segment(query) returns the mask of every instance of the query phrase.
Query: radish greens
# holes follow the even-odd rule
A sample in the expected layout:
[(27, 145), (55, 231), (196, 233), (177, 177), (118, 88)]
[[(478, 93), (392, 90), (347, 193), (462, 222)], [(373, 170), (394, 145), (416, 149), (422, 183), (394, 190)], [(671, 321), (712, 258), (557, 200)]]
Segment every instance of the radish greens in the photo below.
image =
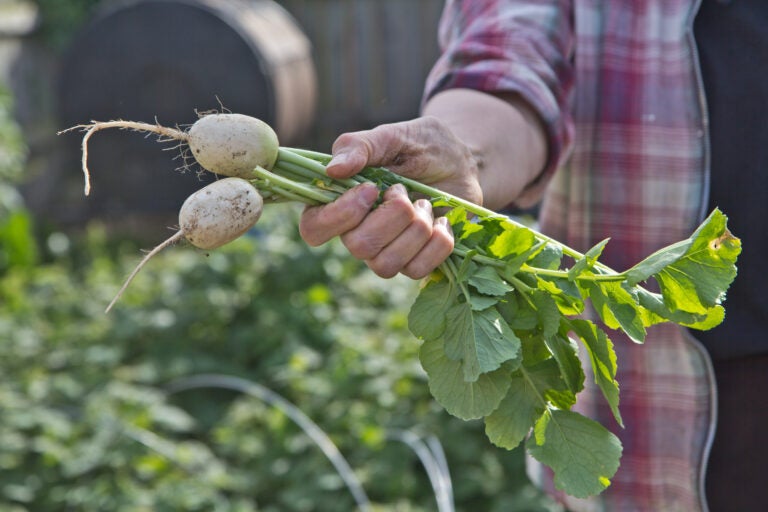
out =
[[(257, 144), (248, 154), (266, 153), (268, 159), (233, 170), (208, 168), (214, 172), (246, 179), (257, 188), (265, 203), (295, 201), (311, 205), (328, 203), (361, 182), (375, 182), (381, 191), (400, 182), (413, 194), (428, 198), (435, 207), (445, 208), (454, 233), (455, 247), (451, 256), (423, 283), (408, 316), (410, 331), (421, 340), (420, 358), (432, 395), (449, 413), (464, 420), (483, 419), (489, 440), (509, 450), (523, 443), (531, 455), (554, 470), (556, 486), (574, 497), (588, 497), (605, 489), (618, 468), (622, 449), (619, 439), (604, 426), (571, 410), (584, 386), (586, 377), (578, 355), (580, 343), (588, 356), (593, 379), (602, 392), (618, 424), (624, 426), (620, 414), (616, 354), (606, 329), (622, 331), (634, 342), (644, 343), (648, 327), (665, 321), (699, 329), (711, 329), (724, 319), (723, 298), (736, 273), (736, 261), (741, 249), (740, 240), (728, 232), (726, 215), (715, 209), (690, 238), (659, 250), (625, 272), (616, 272), (598, 261), (608, 240), (602, 241), (583, 254), (508, 217), (381, 168), (367, 168), (350, 179), (333, 179), (324, 172), (331, 155), (279, 146), (275, 162), (271, 145), (264, 150)], [(127, 121), (124, 128), (140, 130), (188, 143), (187, 132)], [(120, 127), (120, 121), (79, 126), (87, 132), (83, 144), (83, 169), (86, 175), (87, 137), (103, 127)], [(277, 143), (270, 133), (255, 133), (250, 140), (269, 145)], [(584, 314), (589, 301), (600, 323)], [(226, 155), (242, 154), (235, 148), (223, 148)], [(657, 284), (658, 292), (644, 285), (651, 280)]]

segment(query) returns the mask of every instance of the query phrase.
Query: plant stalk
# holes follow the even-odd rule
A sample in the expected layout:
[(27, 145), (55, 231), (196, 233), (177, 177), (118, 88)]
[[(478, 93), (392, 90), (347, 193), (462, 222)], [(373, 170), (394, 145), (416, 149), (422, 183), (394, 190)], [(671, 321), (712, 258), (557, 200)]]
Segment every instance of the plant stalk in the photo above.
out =
[[(429, 197), (433, 203), (444, 203), (452, 208), (460, 207), (482, 219), (497, 219), (517, 227), (531, 230), (537, 238), (560, 248), (564, 254), (576, 260), (583, 259), (585, 255), (565, 245), (560, 242), (514, 220), (504, 215), (417, 181), (396, 174), (384, 168), (366, 168), (356, 176), (375, 183), (381, 181), (390, 186), (397, 183), (403, 184), (409, 190)], [(329, 178), (324, 163), (330, 161), (330, 155), (312, 151), (280, 147), (278, 159), (294, 164), (325, 178)], [(621, 281), (624, 275), (597, 261), (594, 266), (603, 273), (600, 277), (596, 276), (595, 280), (606, 281)], [(342, 180), (334, 180), (350, 188), (363, 180), (349, 178)], [(561, 271), (547, 271), (541, 275), (552, 275), (556, 277), (565, 277), (565, 275), (551, 273)]]

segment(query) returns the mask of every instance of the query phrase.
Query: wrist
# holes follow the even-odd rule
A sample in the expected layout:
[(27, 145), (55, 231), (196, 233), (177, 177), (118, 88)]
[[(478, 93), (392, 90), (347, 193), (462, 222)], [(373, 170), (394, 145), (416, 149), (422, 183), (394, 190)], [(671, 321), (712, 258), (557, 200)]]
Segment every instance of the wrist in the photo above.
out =
[(425, 106), (424, 114), (436, 117), (443, 121), (468, 148), (477, 164), (478, 174), (477, 178), (483, 191), (484, 205), (491, 209), (499, 209), (515, 201), (541, 175), (547, 160), (547, 141), (544, 126), (538, 115), (519, 94), (511, 93), (493, 95), (469, 89), (450, 89), (433, 96)]

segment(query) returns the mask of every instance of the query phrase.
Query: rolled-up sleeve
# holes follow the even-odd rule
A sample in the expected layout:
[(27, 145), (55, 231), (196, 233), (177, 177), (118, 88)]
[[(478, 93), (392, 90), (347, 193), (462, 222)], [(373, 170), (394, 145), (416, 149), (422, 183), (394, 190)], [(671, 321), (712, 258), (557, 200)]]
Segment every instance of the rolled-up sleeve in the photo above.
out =
[(428, 76), (424, 96), (424, 101), (441, 91), (453, 88), (467, 88), (491, 93), (514, 92), (526, 100), (537, 112), (544, 123), (548, 140), (548, 160), (543, 172), (524, 191), (518, 201), (527, 202), (539, 196), (552, 174), (566, 157), (573, 139), (573, 123), (569, 107), (569, 99), (573, 84), (572, 50), (573, 46), (573, 16), (571, 0), (548, 1), (477, 0), (448, 0), (440, 22), (439, 37), (442, 53)]

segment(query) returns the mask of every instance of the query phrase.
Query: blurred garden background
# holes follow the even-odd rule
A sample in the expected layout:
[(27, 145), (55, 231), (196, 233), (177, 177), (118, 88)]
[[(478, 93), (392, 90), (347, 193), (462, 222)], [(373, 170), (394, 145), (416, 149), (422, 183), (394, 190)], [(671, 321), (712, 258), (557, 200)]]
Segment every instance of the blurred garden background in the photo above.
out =
[[(530, 512), (558, 510), (532, 487), (525, 476), (523, 454), (490, 446), (479, 423), (450, 418), (431, 398), (418, 359), (418, 341), (407, 331), (407, 314), (418, 284), (406, 279), (380, 280), (334, 242), (312, 250), (297, 237), (298, 206), (269, 207), (254, 231), (226, 247), (207, 253), (183, 245), (164, 252), (147, 266), (108, 316), (103, 310), (144, 250), (165, 238), (187, 191), (203, 185), (195, 172), (177, 173), (171, 155), (150, 139), (122, 132), (93, 147), (94, 197), (82, 197), (78, 137), (55, 135), (72, 123), (107, 116), (186, 123), (200, 110), (223, 107), (268, 118), (289, 143), (327, 152), (336, 134), (417, 115), (423, 81), (437, 52), (436, 27), (442, 0), (287, 0), (280, 2), (233, 0), (0, 0), (0, 512), (96, 511), (447, 511)], [(190, 33), (182, 15), (157, 34), (147, 27), (175, 11), (204, 13)], [(216, 49), (228, 31), (248, 45)], [(207, 59), (233, 71), (226, 75), (193, 65)], [(248, 89), (249, 65), (265, 84), (260, 92)], [(191, 52), (173, 60), (174, 44), (184, 44)], [(279, 37), (259, 39), (270, 27)], [(144, 54), (136, 41), (153, 43)]]

